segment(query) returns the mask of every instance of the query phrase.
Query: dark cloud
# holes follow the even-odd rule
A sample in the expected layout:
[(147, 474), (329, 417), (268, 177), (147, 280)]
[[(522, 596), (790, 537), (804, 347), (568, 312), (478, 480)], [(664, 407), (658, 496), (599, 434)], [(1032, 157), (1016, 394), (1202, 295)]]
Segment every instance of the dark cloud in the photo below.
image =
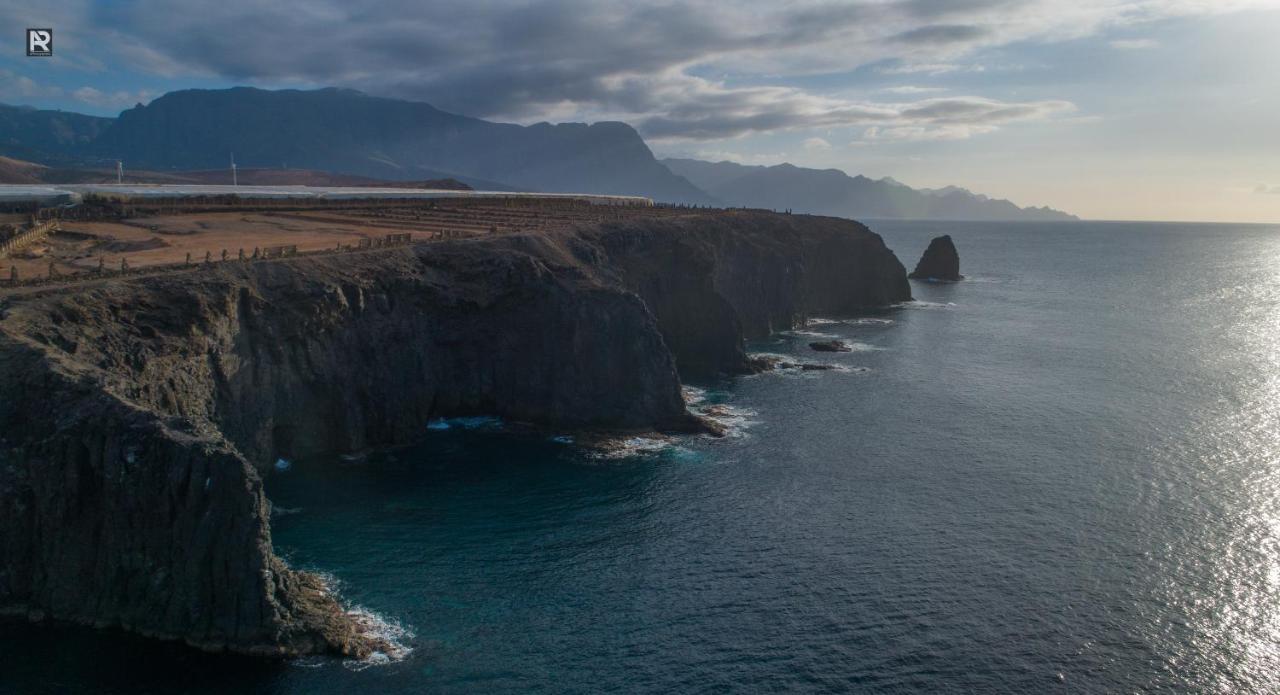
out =
[[(1039, 118), (1054, 110), (1021, 104), (867, 104), (816, 95), (796, 88), (733, 85), (787, 84), (790, 76), (839, 71), (888, 60), (894, 71), (942, 74), (953, 58), (977, 47), (1066, 31), (1077, 35), (1103, 19), (1151, 9), (1147, 0), (1119, 0), (1062, 28), (1049, 18), (1078, 14), (1048, 11), (1060, 0), (851, 0), (839, 2), (743, 0), (737, 3), (670, 0), (658, 4), (619, 0), (382, 0), (217, 0), (124, 0), (114, 1), (66, 0), (58, 19), (61, 34), (93, 45), (104, 61), (126, 62), (132, 69), (167, 76), (204, 76), (268, 86), (337, 85), (381, 95), (420, 99), (452, 111), (490, 118), (529, 120), (541, 118), (622, 118), (636, 123), (650, 136), (673, 138), (716, 138), (771, 130), (856, 124), (915, 125), (924, 122), (976, 125)], [(746, 81), (721, 81), (705, 75), (748, 76)], [(13, 18), (0, 6), (0, 21)], [(1168, 0), (1174, 5), (1198, 0)]]
[(981, 38), (987, 35), (987, 31), (980, 27), (964, 25), (930, 25), (907, 31), (891, 37), (892, 41), (908, 44), (944, 45), (971, 42)]

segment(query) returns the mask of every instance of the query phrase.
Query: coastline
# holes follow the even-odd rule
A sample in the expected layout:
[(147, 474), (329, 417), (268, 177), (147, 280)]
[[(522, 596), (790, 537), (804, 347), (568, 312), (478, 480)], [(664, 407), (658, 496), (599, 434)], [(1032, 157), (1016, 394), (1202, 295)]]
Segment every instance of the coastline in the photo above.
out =
[(413, 441), (434, 418), (486, 414), (574, 431), (702, 431), (680, 392), (683, 378), (751, 372), (743, 340), (798, 326), (810, 315), (841, 315), (910, 298), (904, 269), (878, 236), (853, 221), (758, 212), (714, 212), (410, 246), (358, 257), (323, 256), (108, 282), (6, 302), (0, 321), (0, 361), (4, 392), (22, 395), (0, 410), (6, 438), (0, 492), (4, 495), (0, 603), (27, 606), (27, 618), (52, 618), (177, 639), (201, 648), (273, 656), (326, 652), (361, 656), (376, 649), (311, 574), (288, 569), (273, 553), (261, 471), (275, 460), (324, 452), (342, 454)]

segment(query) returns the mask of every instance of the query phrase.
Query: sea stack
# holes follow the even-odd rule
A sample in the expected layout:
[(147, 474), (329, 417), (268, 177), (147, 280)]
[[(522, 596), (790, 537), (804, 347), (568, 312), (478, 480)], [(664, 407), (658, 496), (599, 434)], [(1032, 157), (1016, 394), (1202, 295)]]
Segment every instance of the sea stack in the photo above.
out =
[(959, 261), (958, 254), (950, 236), (944, 235), (933, 238), (914, 270), (908, 277), (912, 279), (929, 280), (958, 281), (964, 278), (959, 272)]

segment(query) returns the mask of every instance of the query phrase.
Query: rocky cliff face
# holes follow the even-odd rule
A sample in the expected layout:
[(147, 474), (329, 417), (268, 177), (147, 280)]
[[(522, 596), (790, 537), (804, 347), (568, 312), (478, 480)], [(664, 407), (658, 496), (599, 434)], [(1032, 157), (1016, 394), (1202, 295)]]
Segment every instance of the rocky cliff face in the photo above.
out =
[(742, 338), (792, 326), (810, 312), (838, 313), (910, 298), (902, 267), (877, 236), (853, 222), (761, 213), (724, 213), (631, 222), (546, 235), (528, 234), (246, 265), (232, 263), (184, 274), (103, 283), (0, 304), (0, 527), (0, 610), (116, 627), (205, 647), (261, 654), (364, 653), (373, 647), (315, 576), (288, 569), (272, 552), (261, 473), (276, 458), (406, 443), (418, 437), (432, 417), (486, 413), (560, 428), (691, 431), (701, 428), (680, 399), (680, 377), (747, 371)]
[(932, 239), (913, 272), (908, 276), (912, 279), (957, 281), (964, 278), (959, 272), (959, 262), (958, 253), (950, 236), (944, 235)]

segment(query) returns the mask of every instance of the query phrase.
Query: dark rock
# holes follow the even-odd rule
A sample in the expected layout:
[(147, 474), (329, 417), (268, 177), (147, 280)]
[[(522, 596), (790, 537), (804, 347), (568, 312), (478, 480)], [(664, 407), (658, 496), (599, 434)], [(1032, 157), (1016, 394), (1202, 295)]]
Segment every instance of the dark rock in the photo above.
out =
[(932, 240), (914, 270), (909, 276), (911, 279), (957, 281), (964, 278), (959, 272), (959, 262), (958, 253), (949, 235), (943, 235)]
[(187, 642), (201, 648), (264, 655), (326, 652), (361, 655), (379, 648), (315, 575), (289, 568), (273, 553), (262, 476), (278, 458), (362, 452), (418, 439), (432, 418), (486, 414), (568, 431), (721, 433), (724, 427), (686, 410), (679, 374), (741, 373), (760, 366), (745, 355), (743, 338), (797, 325), (808, 313), (835, 314), (910, 298), (902, 267), (877, 235), (850, 221), (747, 212), (658, 218), (544, 234), (532, 233), (391, 249), (377, 253), (302, 257), (271, 263), (223, 264), (181, 273), (121, 279), (7, 299), (0, 338), (0, 614), (44, 616)]
[(780, 357), (772, 355), (750, 355), (747, 359), (747, 363), (751, 373), (759, 373), (792, 366), (791, 363), (786, 362)]
[(811, 349), (821, 352), (851, 352), (852, 348), (842, 341), (838, 340), (811, 342), (809, 345)]

